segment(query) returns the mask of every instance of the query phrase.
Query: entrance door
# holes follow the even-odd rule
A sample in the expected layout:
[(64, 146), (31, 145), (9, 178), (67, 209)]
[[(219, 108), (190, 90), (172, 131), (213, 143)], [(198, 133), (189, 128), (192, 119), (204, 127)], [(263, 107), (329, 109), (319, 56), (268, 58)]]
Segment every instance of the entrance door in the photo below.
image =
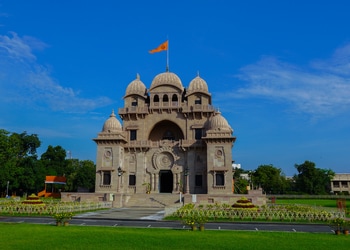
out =
[(160, 182), (159, 180), (160, 188), (160, 193), (172, 193), (173, 185), (173, 175), (171, 171), (169, 170), (161, 170), (159, 174)]

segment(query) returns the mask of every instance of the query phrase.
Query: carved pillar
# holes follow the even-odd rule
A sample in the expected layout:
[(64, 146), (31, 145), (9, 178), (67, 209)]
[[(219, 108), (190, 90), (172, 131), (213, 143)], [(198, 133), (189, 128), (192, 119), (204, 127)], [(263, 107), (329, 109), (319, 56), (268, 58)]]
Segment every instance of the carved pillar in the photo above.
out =
[(190, 191), (189, 184), (189, 175), (188, 174), (185, 176), (186, 180), (186, 184), (185, 193), (188, 194), (189, 194), (189, 189)]
[(156, 173), (156, 181), (155, 190), (158, 194), (159, 192), (159, 188), (158, 190), (159, 182), (159, 173)]

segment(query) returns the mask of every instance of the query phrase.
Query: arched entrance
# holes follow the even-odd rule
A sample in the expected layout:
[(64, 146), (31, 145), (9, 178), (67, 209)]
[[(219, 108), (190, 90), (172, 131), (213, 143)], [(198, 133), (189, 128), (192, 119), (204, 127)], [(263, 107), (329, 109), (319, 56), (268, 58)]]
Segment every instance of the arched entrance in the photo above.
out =
[(173, 175), (171, 171), (169, 170), (160, 170), (159, 175), (159, 183), (160, 187), (159, 189), (160, 193), (172, 193), (173, 187)]

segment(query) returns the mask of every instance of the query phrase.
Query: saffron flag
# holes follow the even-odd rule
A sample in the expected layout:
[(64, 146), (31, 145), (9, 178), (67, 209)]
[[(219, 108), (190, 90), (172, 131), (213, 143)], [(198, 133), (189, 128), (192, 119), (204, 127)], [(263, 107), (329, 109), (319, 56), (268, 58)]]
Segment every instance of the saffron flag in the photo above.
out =
[(166, 41), (156, 48), (152, 50), (151, 50), (148, 52), (152, 54), (154, 53), (168, 50), (168, 40)]

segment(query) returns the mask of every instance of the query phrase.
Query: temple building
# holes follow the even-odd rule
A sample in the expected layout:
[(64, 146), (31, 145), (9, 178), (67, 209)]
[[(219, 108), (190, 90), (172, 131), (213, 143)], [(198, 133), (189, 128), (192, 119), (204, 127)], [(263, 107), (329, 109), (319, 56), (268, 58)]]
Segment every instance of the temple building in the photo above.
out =
[(139, 75), (127, 86), (124, 98), (124, 107), (119, 108), (118, 113), (120, 121), (113, 110), (103, 125), (102, 130), (94, 140), (97, 145), (95, 193), (103, 194), (111, 199), (116, 196), (151, 193), (155, 194), (164, 193), (206, 194), (211, 195), (232, 195), (232, 148), (236, 138), (233, 135), (233, 130), (227, 121), (217, 109), (212, 106), (212, 99), (206, 82), (198, 75), (189, 83), (188, 87), (184, 87), (180, 78), (174, 73), (168, 71), (155, 76), (149, 88), (142, 82)]

